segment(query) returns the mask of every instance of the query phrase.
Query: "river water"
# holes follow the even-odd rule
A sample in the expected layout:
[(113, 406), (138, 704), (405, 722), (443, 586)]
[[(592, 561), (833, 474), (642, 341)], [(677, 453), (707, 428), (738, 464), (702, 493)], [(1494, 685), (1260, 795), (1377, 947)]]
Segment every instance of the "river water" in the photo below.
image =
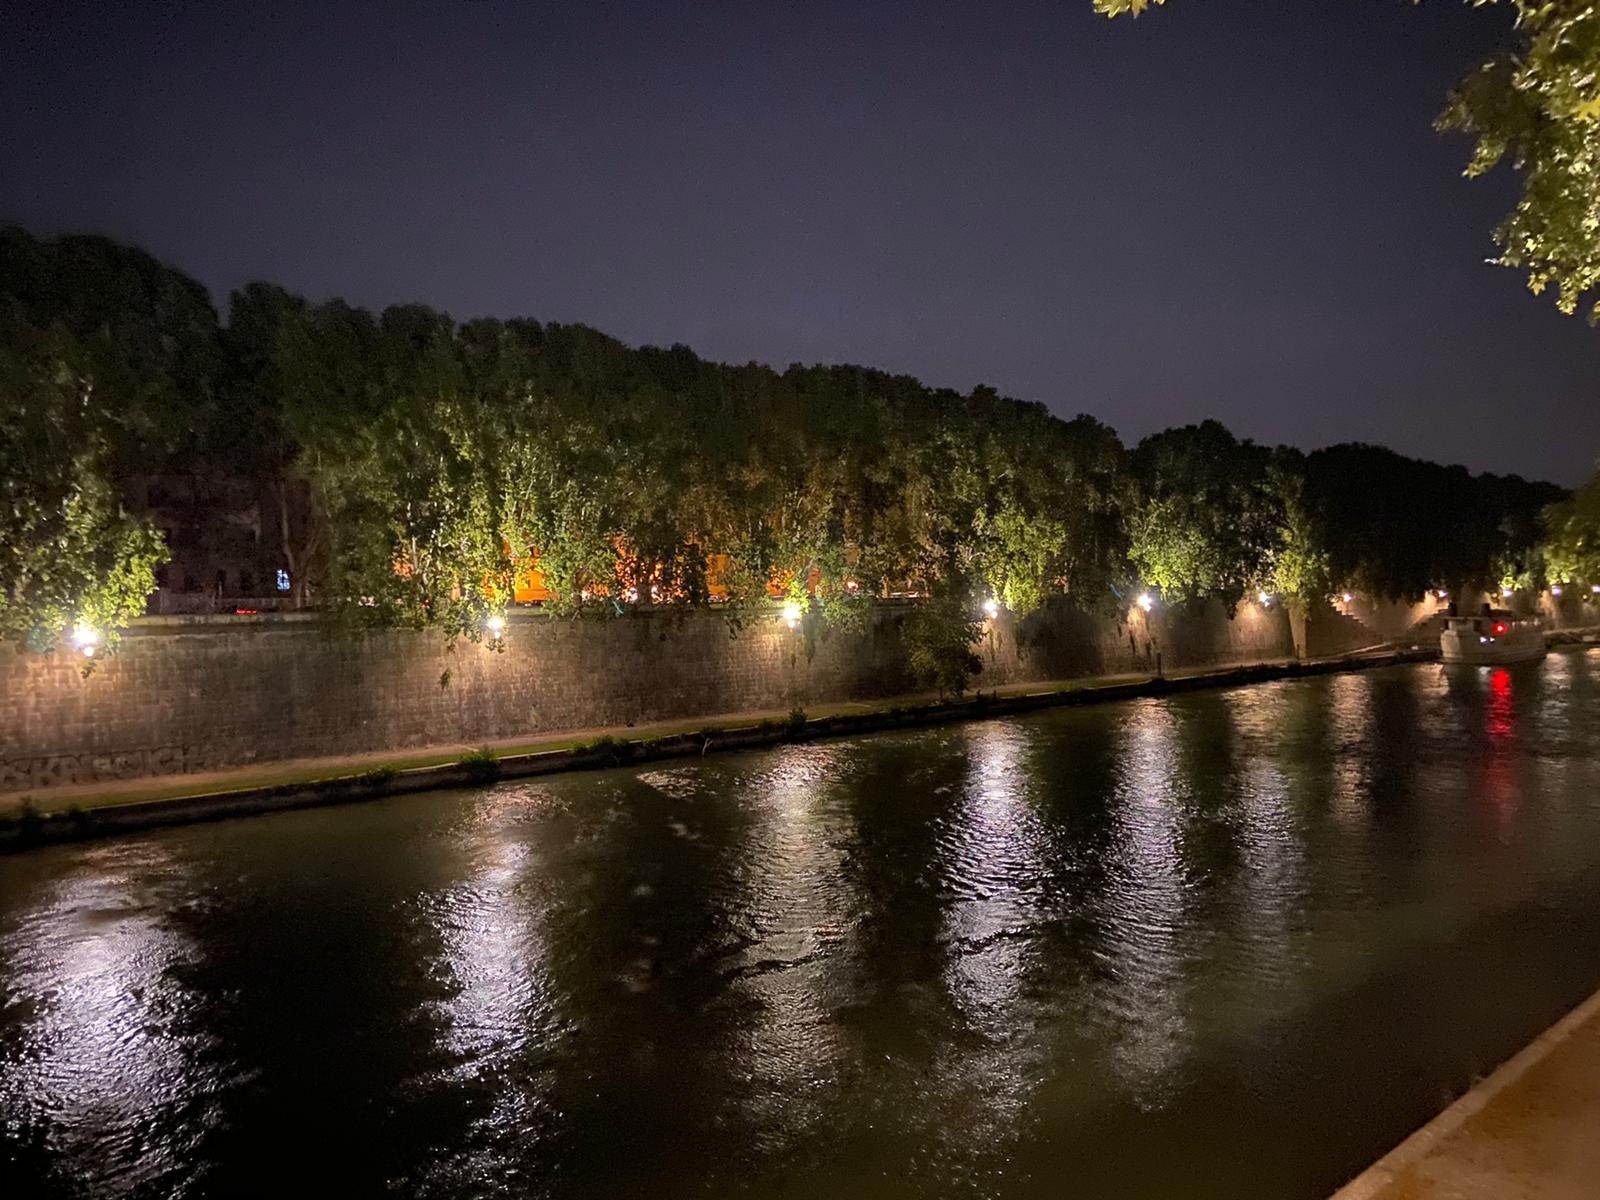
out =
[(1323, 1197), (1600, 984), (1600, 651), (1508, 671), (1409, 666), (526, 782), (178, 829), (0, 859), (0, 1195), (36, 1196), (674, 1196)]

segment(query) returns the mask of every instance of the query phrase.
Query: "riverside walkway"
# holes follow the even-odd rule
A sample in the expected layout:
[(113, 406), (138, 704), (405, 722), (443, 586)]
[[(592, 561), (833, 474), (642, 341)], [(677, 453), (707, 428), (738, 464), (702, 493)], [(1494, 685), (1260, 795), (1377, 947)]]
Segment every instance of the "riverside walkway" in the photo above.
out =
[(1335, 1194), (1332, 1200), (1591, 1200), (1600, 1194), (1600, 993), (1596, 993), (1385, 1157)]
[[(743, 748), (783, 740), (755, 727), (787, 724), (792, 714), (780, 710), (702, 715), (673, 721), (556, 732), (473, 744), (454, 743), (265, 762), (211, 771), (91, 782), (0, 793), (0, 851), (8, 844), (8, 825), (24, 812), (36, 815), (106, 812), (182, 803), (184, 820), (205, 817), (204, 804), (237, 813), (292, 805), (255, 803), (260, 793), (330, 793), (366, 780), (358, 795), (327, 795), (325, 802), (483, 781), (459, 779), (454, 768), (464, 757), (485, 749), (500, 759), (506, 777), (599, 765), (582, 750), (608, 738), (630, 748), (622, 762), (677, 755), (692, 740), (694, 750)], [(944, 703), (931, 693), (812, 705), (805, 710), (807, 737), (844, 735), (876, 729), (975, 718), (1057, 705), (1112, 701), (1199, 687), (1225, 687), (1305, 674), (1322, 674), (1436, 657), (1436, 651), (1375, 647), (1323, 658), (1270, 660), (1170, 670), (1163, 674), (1125, 673), (1002, 685), (979, 693), (984, 700)], [(1590, 642), (1600, 636), (1600, 626), (1556, 634), (1551, 642)], [(372, 786), (375, 775), (400, 775), (399, 785)], [(137, 822), (118, 820), (125, 829)]]
[[(1378, 649), (1323, 659), (1284, 659), (1169, 671), (1164, 674), (1119, 674), (1002, 685), (959, 701), (944, 701), (931, 693), (808, 706), (798, 727), (791, 712), (776, 711), (713, 714), (675, 721), (578, 730), (472, 744), (445, 744), (269, 762), (221, 770), (84, 783), (0, 794), (0, 849), (17, 844), (177, 822), (486, 782), (493, 778), (509, 778), (809, 739), (1009, 714), (1060, 705), (1107, 702), (1202, 688), (1232, 686), (1305, 675), (1361, 669), (1429, 657), (1426, 653)], [(492, 752), (490, 777), (465, 761), (485, 750)], [(55, 829), (27, 831), (20, 826), (41, 818)], [(66, 827), (69, 816), (81, 827)]]

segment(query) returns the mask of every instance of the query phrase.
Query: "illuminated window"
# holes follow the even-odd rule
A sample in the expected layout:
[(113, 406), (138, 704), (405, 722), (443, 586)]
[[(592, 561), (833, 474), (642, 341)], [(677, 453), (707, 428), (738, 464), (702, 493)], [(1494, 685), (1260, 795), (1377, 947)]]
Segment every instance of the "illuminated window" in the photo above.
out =
[(276, 572), (276, 586), (278, 591), (286, 591), (290, 590), (291, 584), (289, 575), (286, 569), (279, 568)]

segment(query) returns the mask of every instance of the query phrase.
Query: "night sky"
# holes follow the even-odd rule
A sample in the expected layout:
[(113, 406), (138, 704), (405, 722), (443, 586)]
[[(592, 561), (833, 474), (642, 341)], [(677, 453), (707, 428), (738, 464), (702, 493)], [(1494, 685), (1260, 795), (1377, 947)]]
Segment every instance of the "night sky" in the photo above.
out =
[(1304, 446), (1365, 439), (1418, 455), (1576, 484), (1600, 452), (1600, 334), (1527, 293), (1518, 274), (1486, 265), (1490, 229), (1514, 197), (1513, 180), (1462, 181), (1469, 142), (1431, 131), (1447, 87), (1506, 33), (1507, 13), (1446, 0), (1180, 0), (1138, 21), (1095, 18), (1087, 0), (1034, 3), (486, 3), (149, 4), (8, 0), (0, 11), (0, 216), (41, 234), (91, 230), (134, 241), (199, 278), (218, 299), (252, 276), (370, 306), (420, 299), (461, 318), (486, 314), (588, 322), (631, 343), (685, 342), (716, 360), (863, 362), (965, 390), (976, 383), (1109, 421), (1130, 443), (1153, 430), (1214, 415), (1243, 435)]

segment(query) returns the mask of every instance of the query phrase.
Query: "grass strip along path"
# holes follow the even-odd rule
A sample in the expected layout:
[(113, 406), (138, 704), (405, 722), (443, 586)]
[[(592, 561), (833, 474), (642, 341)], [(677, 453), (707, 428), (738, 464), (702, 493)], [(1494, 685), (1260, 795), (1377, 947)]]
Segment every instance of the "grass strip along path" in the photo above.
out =
[(942, 700), (931, 694), (817, 706), (808, 711), (739, 713), (666, 723), (568, 732), (544, 737), (506, 740), (476, 747), (459, 744), (262, 764), (222, 771), (72, 785), (0, 796), (0, 851), (173, 824), (324, 804), (355, 802), (440, 788), (457, 788), (562, 771), (594, 769), (777, 744), (1021, 713), (1071, 704), (1107, 702), (1427, 660), (1432, 652), (1382, 650), (1319, 660), (1286, 660), (1148, 675), (1117, 675), (1005, 686), (957, 700)]

